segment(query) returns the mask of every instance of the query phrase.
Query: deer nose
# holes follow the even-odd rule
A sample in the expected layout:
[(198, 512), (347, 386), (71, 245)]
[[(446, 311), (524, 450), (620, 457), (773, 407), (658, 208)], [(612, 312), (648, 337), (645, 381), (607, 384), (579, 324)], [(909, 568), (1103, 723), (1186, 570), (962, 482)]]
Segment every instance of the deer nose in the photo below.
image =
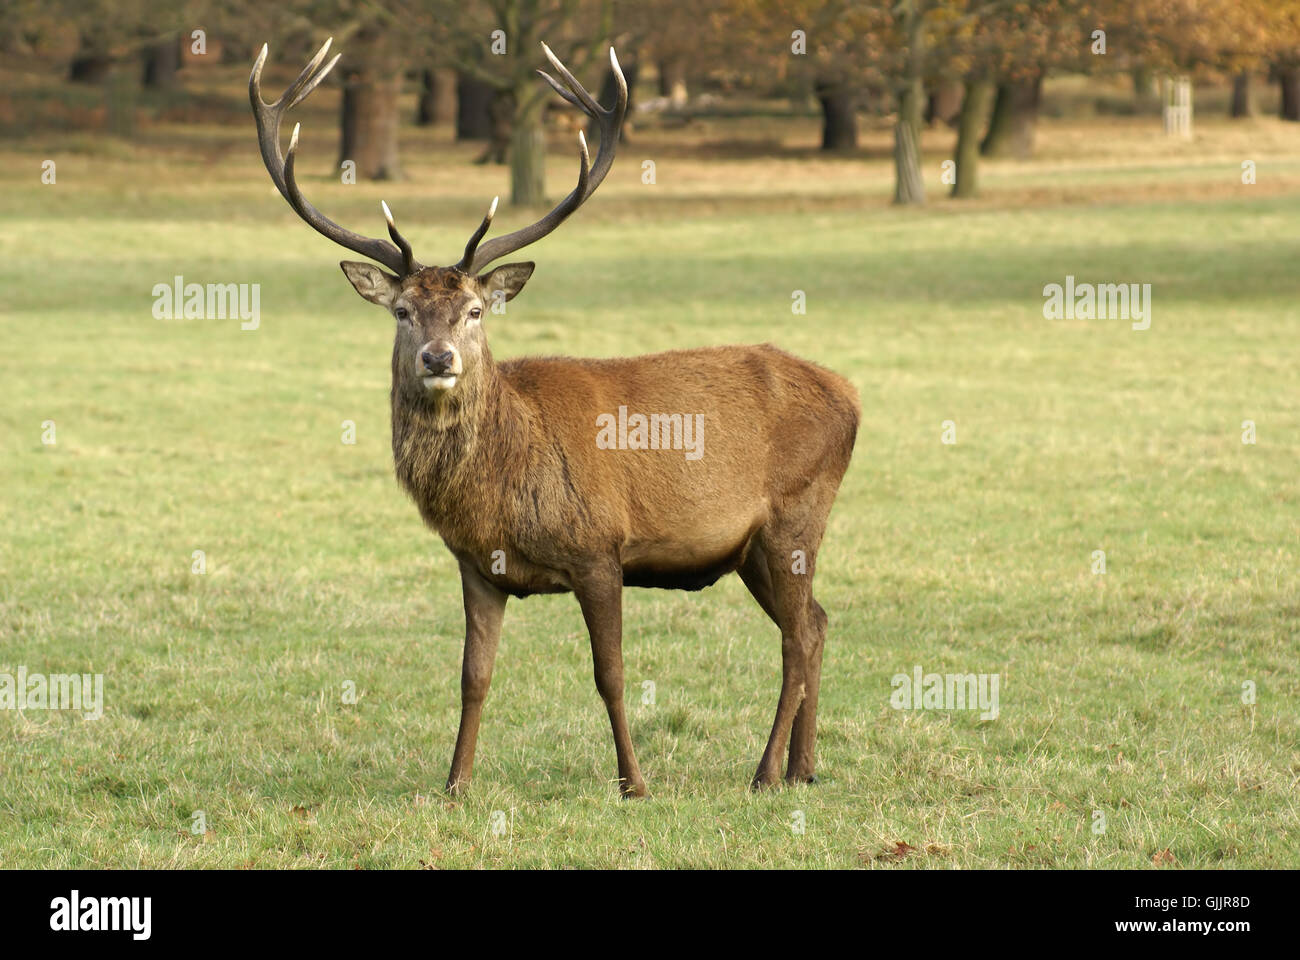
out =
[(439, 374), (447, 372), (453, 364), (455, 354), (451, 351), (446, 351), (436, 354), (429, 351), (422, 351), (421, 356), (422, 363), (429, 372)]

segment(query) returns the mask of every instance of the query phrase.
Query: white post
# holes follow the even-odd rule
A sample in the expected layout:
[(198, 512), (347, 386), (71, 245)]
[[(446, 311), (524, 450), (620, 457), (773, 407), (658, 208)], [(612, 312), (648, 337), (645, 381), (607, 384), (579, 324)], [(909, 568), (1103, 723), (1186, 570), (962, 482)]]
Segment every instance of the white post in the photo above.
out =
[(1186, 76), (1173, 77), (1167, 75), (1161, 79), (1163, 107), (1162, 115), (1165, 135), (1175, 135), (1187, 139), (1192, 138), (1192, 91), (1190, 78)]

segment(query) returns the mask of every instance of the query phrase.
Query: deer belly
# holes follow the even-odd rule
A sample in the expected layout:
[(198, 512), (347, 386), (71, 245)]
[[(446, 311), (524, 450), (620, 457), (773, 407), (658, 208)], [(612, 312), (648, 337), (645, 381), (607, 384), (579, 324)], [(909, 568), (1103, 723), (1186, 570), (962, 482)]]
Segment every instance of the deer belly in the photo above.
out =
[(623, 578), (626, 586), (697, 590), (711, 585), (723, 576), (737, 569), (743, 560), (757, 524), (739, 528), (718, 527), (675, 532), (651, 539), (634, 540), (625, 544), (622, 551)]

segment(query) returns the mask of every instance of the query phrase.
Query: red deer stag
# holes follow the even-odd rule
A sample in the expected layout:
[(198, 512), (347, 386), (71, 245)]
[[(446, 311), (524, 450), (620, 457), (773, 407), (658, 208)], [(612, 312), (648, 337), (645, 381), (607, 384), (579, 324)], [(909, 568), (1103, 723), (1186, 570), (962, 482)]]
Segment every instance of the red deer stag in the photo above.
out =
[(613, 109), (601, 107), (543, 43), (545, 54), (560, 80), (538, 71), (558, 94), (596, 120), (601, 138), (594, 166), (581, 136), (577, 187), (537, 223), (482, 243), (496, 208), (495, 200), (454, 267), (421, 266), (382, 204), (392, 242), (356, 234), (329, 220), (304, 198), (293, 178), (298, 126), (282, 156), (279, 131), (282, 115), (317, 87), (338, 58), (321, 68), (328, 41), (280, 98), (268, 106), (259, 93), (265, 46), (249, 78), (262, 158), (278, 190), (302, 219), (334, 242), (389, 268), (345, 260), (340, 266), (361, 297), (389, 309), (396, 321), (391, 393), (392, 445), (397, 478), (459, 563), (466, 621), (460, 725), (447, 784), (454, 794), (470, 781), (482, 707), (489, 688), (507, 597), (573, 591), (590, 633), (596, 685), (612, 724), (621, 794), (646, 795), (625, 712), (621, 633), (622, 590), (626, 585), (699, 590), (735, 570), (782, 635), (782, 679), (775, 719), (752, 786), (779, 784), (782, 758), (788, 743), (787, 781), (813, 782), (816, 715), (827, 618), (811, 591), (815, 560), (834, 497), (851, 458), (860, 412), (855, 391), (843, 377), (768, 345), (691, 349), (624, 359), (524, 358), (497, 362), (488, 348), (483, 318), (492, 303), (516, 297), (534, 270), (532, 261), (484, 267), (550, 234), (595, 192), (612, 164), (627, 100), (627, 88), (612, 47), (609, 58), (620, 89)]

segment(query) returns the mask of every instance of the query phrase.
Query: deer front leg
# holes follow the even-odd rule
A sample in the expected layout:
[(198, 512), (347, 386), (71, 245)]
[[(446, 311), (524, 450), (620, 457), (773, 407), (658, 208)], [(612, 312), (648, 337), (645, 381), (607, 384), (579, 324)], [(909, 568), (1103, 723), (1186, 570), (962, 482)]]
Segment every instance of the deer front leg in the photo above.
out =
[(466, 636), (463, 656), (461, 688), (462, 692), (461, 720), (447, 786), (449, 793), (458, 794), (471, 778), (482, 707), (490, 685), (507, 596), (485, 580), (474, 568), (462, 562), (460, 566), (461, 571), (466, 623)]
[(575, 590), (589, 631), (592, 648), (596, 686), (607, 708), (616, 747), (620, 792), (623, 797), (643, 797), (649, 795), (634, 753), (624, 706), (624, 681), (621, 645), (621, 608), (622, 572), (616, 565), (590, 576)]

